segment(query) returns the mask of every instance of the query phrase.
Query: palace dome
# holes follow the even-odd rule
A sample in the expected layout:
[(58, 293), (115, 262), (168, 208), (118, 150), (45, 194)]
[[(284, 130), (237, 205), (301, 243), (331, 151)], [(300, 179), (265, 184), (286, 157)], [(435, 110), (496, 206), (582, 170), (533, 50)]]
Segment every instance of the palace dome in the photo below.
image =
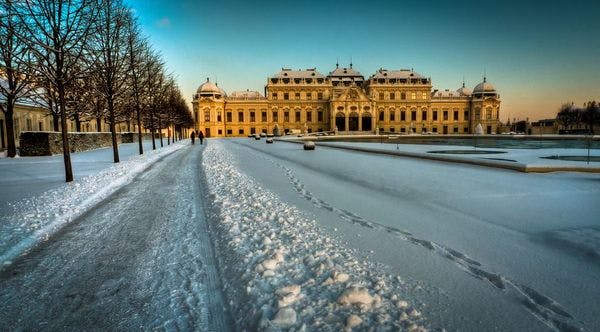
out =
[(209, 78), (207, 78), (206, 82), (205, 82), (198, 87), (197, 92), (198, 94), (203, 96), (208, 95), (224, 95), (224, 91), (221, 89), (215, 84), (209, 81)]
[(487, 93), (496, 93), (495, 87), (490, 83), (486, 81), (485, 77), (484, 80), (484, 81), (476, 86), (473, 91), (474, 94)]
[(462, 87), (461, 87), (456, 91), (460, 94), (466, 96), (471, 96), (473, 92), (471, 89), (465, 87), (464, 81)]

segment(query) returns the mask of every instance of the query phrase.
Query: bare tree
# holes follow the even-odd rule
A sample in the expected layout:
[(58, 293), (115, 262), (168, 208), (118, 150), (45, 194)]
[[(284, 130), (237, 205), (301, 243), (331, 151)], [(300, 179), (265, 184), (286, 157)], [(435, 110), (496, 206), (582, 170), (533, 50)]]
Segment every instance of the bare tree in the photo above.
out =
[(6, 122), (7, 138), (7, 151), (8, 157), (16, 157), (16, 150), (14, 120), (14, 112), (15, 104), (19, 101), (27, 101), (31, 104), (37, 91), (33, 83), (34, 78), (32, 74), (32, 57), (30, 49), (23, 43), (19, 39), (19, 35), (24, 34), (24, 27), (22, 22), (17, 17), (14, 3), (10, 0), (0, 2), (0, 109), (4, 114)]
[(84, 55), (88, 39), (95, 26), (98, 10), (98, 0), (29, 0), (19, 2), (17, 6), (18, 15), (28, 32), (26, 38), (22, 38), (36, 55), (38, 62), (37, 71), (46, 79), (53, 91), (56, 91), (61, 118), (62, 143), (66, 182), (71, 182), (73, 178), (68, 138), (66, 99), (65, 95), (67, 86), (77, 77), (77, 73), (73, 70)]
[(588, 128), (590, 134), (594, 135), (594, 125), (600, 124), (600, 107), (596, 101), (590, 101), (585, 105), (585, 109), (583, 111), (583, 121), (587, 124)]
[(100, 4), (100, 13), (98, 17), (95, 33), (92, 39), (94, 59), (94, 65), (97, 69), (99, 86), (99, 91), (105, 99), (107, 109), (109, 117), (109, 124), (112, 138), (113, 154), (114, 163), (119, 163), (119, 155), (117, 141), (116, 126), (116, 115), (115, 104), (116, 100), (126, 89), (126, 71), (128, 63), (127, 52), (127, 27), (126, 25), (129, 18), (129, 10), (125, 8), (121, 0), (103, 0)]
[(148, 45), (144, 39), (142, 39), (138, 24), (134, 17), (130, 14), (127, 23), (127, 47), (129, 64), (128, 71), (129, 86), (132, 99), (133, 97), (132, 104), (135, 118), (138, 130), (138, 140), (139, 154), (143, 154), (141, 115), (141, 102), (140, 98), (142, 94), (141, 76), (147, 70), (143, 67), (147, 64), (143, 61), (142, 54), (147, 53)]

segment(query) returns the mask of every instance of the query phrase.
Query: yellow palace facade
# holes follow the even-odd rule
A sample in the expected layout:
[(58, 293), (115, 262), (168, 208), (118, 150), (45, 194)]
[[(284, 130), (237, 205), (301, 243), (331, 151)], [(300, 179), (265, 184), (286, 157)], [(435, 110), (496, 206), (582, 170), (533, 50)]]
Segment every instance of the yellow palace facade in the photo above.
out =
[(367, 79), (350, 65), (347, 69), (338, 66), (326, 76), (314, 69), (294, 70), (284, 68), (277, 74), (268, 78), (263, 94), (256, 91), (236, 91), (229, 94), (208, 79), (200, 85), (192, 100), (195, 129), (204, 131), (206, 137), (228, 137), (245, 136), (256, 133), (299, 133), (333, 132), (344, 134), (394, 133), (401, 134), (417, 133), (472, 134), (480, 123), (484, 133), (492, 134), (497, 131), (499, 123), (500, 97), (493, 85), (485, 79), (472, 90), (466, 88), (464, 84), (457, 90), (432, 90), (431, 79), (407, 69), (393, 70), (381, 69)]

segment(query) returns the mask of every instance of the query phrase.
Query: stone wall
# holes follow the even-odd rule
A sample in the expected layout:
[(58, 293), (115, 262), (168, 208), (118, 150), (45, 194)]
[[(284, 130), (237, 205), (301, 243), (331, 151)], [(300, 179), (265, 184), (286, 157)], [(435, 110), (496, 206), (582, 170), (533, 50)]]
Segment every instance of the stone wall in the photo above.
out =
[[(20, 136), (20, 142), (19, 155), (24, 156), (44, 156), (56, 154), (62, 154), (62, 137), (60, 132), (22, 132)], [(70, 152), (78, 152), (85, 151), (112, 146), (111, 132), (84, 132), (80, 133), (72, 132), (68, 134)], [(117, 134), (117, 143), (130, 143), (137, 142), (137, 133), (125, 132)], [(151, 134), (143, 134), (143, 139), (151, 139)], [(157, 133), (156, 137), (160, 137)]]
[[(136, 132), (122, 132), (124, 133), (120, 133), (122, 143), (129, 143), (138, 142), (138, 133)], [(142, 140), (149, 140), (153, 137), (151, 133), (142, 133)], [(160, 139), (160, 133), (155, 133), (155, 139)]]

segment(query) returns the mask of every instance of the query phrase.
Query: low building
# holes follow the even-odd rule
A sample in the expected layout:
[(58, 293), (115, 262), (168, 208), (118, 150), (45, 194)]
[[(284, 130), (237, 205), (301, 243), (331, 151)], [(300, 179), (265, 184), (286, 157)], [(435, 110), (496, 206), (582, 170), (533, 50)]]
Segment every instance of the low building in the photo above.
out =
[(296, 70), (284, 68), (278, 73), (268, 78), (263, 95), (256, 91), (238, 91), (228, 94), (216, 84), (207, 79), (198, 89), (192, 100), (195, 129), (204, 131), (206, 136), (224, 137), (241, 136), (263, 132), (268, 133), (298, 131), (309, 133), (328, 131), (345, 134), (386, 132), (391, 133), (417, 133), (472, 134), (479, 123), (487, 134), (496, 133), (499, 125), (500, 97), (495, 88), (486, 78), (471, 91), (463, 85), (457, 90), (432, 90), (432, 80), (409, 69), (391, 70), (381, 69), (367, 79), (350, 64), (347, 69), (338, 66), (326, 76), (314, 69)]

